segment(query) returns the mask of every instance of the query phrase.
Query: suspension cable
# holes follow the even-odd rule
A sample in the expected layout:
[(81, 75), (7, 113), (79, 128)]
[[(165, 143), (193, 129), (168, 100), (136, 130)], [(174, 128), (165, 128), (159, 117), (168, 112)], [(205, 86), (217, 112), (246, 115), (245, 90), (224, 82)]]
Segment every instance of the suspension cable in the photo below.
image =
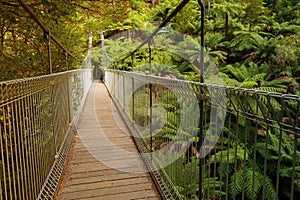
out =
[(157, 33), (169, 22), (172, 18), (176, 16), (176, 14), (191, 0), (183, 0), (175, 9), (158, 27), (152, 32), (152, 34), (147, 37), (138, 47), (123, 58), (116, 63), (118, 63), (122, 62), (129, 57), (135, 53), (146, 44), (148, 44)]
[(82, 61), (81, 60), (77, 58), (62, 45), (56, 38), (52, 33), (50, 35), (50, 29), (47, 28), (34, 13), (29, 7), (23, 0), (18, 0), (19, 3), (30, 16), (42, 29), (44, 32), (48, 37), (48, 39), (50, 39), (54, 41), (65, 53), (69, 55), (74, 59), (78, 61)]

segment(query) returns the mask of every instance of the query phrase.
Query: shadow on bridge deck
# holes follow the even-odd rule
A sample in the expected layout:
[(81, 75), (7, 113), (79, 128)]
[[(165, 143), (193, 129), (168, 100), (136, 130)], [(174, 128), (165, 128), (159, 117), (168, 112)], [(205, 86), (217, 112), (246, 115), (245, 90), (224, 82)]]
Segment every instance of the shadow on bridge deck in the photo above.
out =
[[(145, 172), (145, 166), (127, 129), (112, 101), (105, 87), (102, 83), (93, 83), (86, 100), (81, 116), (77, 134), (69, 157), (69, 161), (56, 199), (66, 200), (73, 199), (103, 199), (107, 200), (112, 199), (160, 199), (160, 198), (151, 179), (149, 174)], [(118, 148), (127, 151), (136, 153), (126, 157)]]

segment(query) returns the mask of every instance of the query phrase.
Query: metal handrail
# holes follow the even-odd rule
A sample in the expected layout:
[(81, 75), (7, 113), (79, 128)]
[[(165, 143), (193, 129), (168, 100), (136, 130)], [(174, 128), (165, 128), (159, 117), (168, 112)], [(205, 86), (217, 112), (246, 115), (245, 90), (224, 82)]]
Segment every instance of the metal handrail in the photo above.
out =
[[(295, 200), (300, 194), (299, 189), (299, 169), (300, 163), (298, 159), (300, 130), (300, 97), (295, 95), (277, 93), (194, 82), (140, 74), (131, 72), (112, 70), (105, 70), (105, 83), (108, 90), (117, 107), (130, 130), (146, 164), (165, 199), (286, 199)], [(198, 126), (199, 109), (198, 104), (202, 100), (204, 105), (202, 121), (203, 125), (203, 143), (199, 145)], [(162, 107), (165, 113), (155, 109), (151, 118), (149, 105), (151, 100), (156, 107)], [(213, 134), (215, 129), (220, 131), (216, 143), (211, 142), (218, 136)], [(148, 129), (152, 120), (153, 136)], [(200, 177), (200, 166), (203, 173)], [(200, 164), (201, 157), (204, 162)], [(174, 162), (167, 163), (170, 159)], [(152, 91), (149, 90), (152, 84)], [(177, 157), (178, 152), (182, 153)], [(207, 141), (205, 136), (209, 136)]]

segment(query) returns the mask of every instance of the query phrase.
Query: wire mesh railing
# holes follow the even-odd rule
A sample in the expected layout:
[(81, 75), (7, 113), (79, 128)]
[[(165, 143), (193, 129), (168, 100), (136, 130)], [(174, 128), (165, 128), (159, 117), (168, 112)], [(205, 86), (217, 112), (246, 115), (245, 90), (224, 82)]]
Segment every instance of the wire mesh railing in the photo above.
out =
[(52, 199), (55, 194), (66, 159), (75, 131), (81, 109), (86, 95), (91, 84), (91, 69), (80, 69), (55, 74), (36, 77), (2, 82), (0, 82), (0, 151), (0, 199)]
[(199, 83), (122, 71), (106, 70), (105, 75), (105, 83), (111, 95), (129, 128), (158, 188), (165, 199), (273, 199), (286, 199), (295, 200), (300, 198), (300, 160), (299, 141), (300, 127), (299, 123), (300, 113), (300, 97), (291, 95)]

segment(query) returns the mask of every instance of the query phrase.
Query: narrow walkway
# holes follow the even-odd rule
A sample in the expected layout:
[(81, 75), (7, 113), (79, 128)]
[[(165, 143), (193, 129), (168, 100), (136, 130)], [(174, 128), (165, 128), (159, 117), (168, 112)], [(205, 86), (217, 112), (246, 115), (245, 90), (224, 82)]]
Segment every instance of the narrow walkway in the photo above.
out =
[(65, 200), (78, 199), (98, 199), (113, 200), (118, 199), (122, 200), (133, 199), (160, 199), (160, 198), (151, 180), (150, 175), (146, 172), (146, 168), (124, 123), (114, 105), (105, 87), (102, 83), (93, 83), (86, 100), (81, 117), (77, 135), (74, 144), (72, 148), (68, 166), (67, 166), (61, 187), (58, 193), (57, 199)]

